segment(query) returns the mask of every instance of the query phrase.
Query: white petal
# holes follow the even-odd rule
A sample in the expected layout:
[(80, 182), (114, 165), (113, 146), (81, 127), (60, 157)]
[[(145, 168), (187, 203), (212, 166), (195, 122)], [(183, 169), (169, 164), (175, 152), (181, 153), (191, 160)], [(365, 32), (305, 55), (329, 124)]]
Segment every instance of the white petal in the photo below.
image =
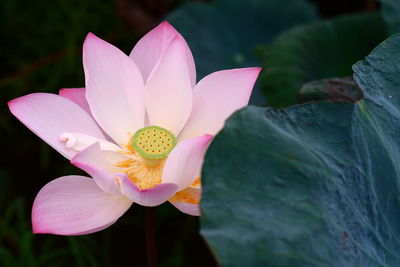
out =
[(65, 132), (61, 134), (59, 138), (60, 142), (64, 143), (66, 147), (66, 148), (75, 150), (76, 152), (81, 151), (85, 149), (91, 145), (98, 142), (102, 150), (116, 151), (120, 151), (121, 149), (120, 147), (106, 140), (98, 138), (88, 135), (77, 133), (67, 132)]
[(200, 175), (205, 153), (212, 139), (212, 135), (206, 135), (201, 137), (197, 137), (185, 140), (179, 143), (178, 144), (169, 155), (165, 163), (162, 175), (162, 183), (174, 183), (179, 186), (179, 190), (183, 190), (195, 181)]
[(144, 126), (145, 110), (144, 94), (143, 90), (144, 86), (140, 72), (132, 59), (131, 59), (117, 48), (98, 38), (92, 34), (88, 34), (84, 44), (83, 53), (83, 60), (85, 73), (86, 87), (86, 98), (89, 104), (91, 112), (96, 120), (109, 136), (120, 145), (126, 145), (129, 141), (131, 137), (136, 131)]
[(193, 93), (193, 107), (190, 117), (181, 133), (179, 137), (180, 140), (206, 134), (216, 135), (218, 131), (222, 128), (227, 118), (235, 111), (247, 105), (255, 82), (261, 69), (259, 68), (244, 68), (240, 69), (236, 69), (220, 71), (211, 74), (202, 79), (195, 87)]
[(144, 81), (148, 81), (146, 80), (174, 38), (180, 38), (185, 48), (185, 52), (192, 88), (196, 82), (196, 73), (194, 61), (192, 54), (189, 47), (184, 39), (168, 22), (165, 21), (141, 38), (135, 46), (131, 52), (130, 56), (135, 62), (139, 68), (142, 74)]
[(179, 38), (175, 38), (171, 43), (159, 62), (151, 74), (146, 84), (146, 106), (149, 118), (150, 124), (163, 127), (177, 135), (180, 131), (187, 120), (190, 114), (192, 106), (192, 91), (186, 58), (184, 45)]

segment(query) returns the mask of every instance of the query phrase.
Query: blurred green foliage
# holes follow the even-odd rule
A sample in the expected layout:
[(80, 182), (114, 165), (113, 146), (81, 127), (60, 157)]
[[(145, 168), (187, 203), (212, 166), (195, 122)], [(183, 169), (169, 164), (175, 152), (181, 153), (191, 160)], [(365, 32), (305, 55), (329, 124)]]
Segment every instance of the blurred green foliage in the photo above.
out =
[[(177, 9), (169, 15), (168, 19), (182, 34), (187, 40), (195, 58), (199, 79), (215, 71), (232, 68), (260, 66), (260, 62), (257, 58), (257, 46), (268, 43), (274, 39), (278, 34), (296, 25), (316, 21), (318, 17), (314, 6), (302, 0), (285, 0), (275, 1), (253, 0), (246, 1), (238, 0), (218, 0), (211, 3), (188, 3)], [(250, 102), (257, 105), (265, 105), (265, 101), (257, 85)]]
[(372, 49), (387, 37), (385, 25), (379, 13), (361, 13), (348, 15), (308, 25), (296, 27), (281, 34), (271, 44), (260, 49), (260, 57), (267, 69), (260, 77), (260, 85), (268, 100), (268, 105), (276, 107), (286, 107), (295, 104), (298, 91), (304, 83), (318, 79), (337, 78), (353, 75), (351, 67), (354, 63), (368, 55)]
[(387, 24), (388, 28), (388, 33), (390, 34), (394, 34), (400, 32), (400, 18), (399, 13), (400, 15), (400, 1), (396, 0), (378, 0), (381, 2), (382, 6), (382, 14), (384, 19)]
[(188, 3), (177, 9), (170, 14), (168, 19), (187, 40), (196, 60), (196, 65), (199, 75), (199, 79), (213, 72), (223, 69), (239, 67), (250, 67), (259, 63), (254, 53), (255, 45), (269, 43), (278, 34), (292, 26), (315, 21), (318, 17), (314, 6), (302, 0), (285, 0), (275, 1), (253, 0), (244, 1), (240, 0), (218, 0), (211, 3)]

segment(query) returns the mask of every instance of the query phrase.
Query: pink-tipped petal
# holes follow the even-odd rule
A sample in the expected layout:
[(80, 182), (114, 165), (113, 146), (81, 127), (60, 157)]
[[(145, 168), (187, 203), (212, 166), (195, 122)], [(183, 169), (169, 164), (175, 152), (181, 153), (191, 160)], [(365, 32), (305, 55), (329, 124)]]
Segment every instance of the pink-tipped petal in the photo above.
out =
[[(95, 143), (84, 150), (78, 153), (71, 159), (71, 163), (77, 167), (87, 172), (95, 181), (100, 188), (106, 192), (112, 194), (121, 194), (120, 186), (119, 186), (118, 182), (125, 174), (120, 172), (120, 169), (113, 165), (110, 161), (109, 154), (116, 154), (112, 157), (123, 157), (120, 153), (116, 152), (108, 151), (102, 151), (99, 143)], [(120, 161), (126, 160), (126, 158), (121, 158)]]
[(226, 70), (213, 73), (202, 79), (195, 87), (193, 93), (193, 106), (191, 115), (179, 137), (182, 140), (196, 136), (200, 136), (206, 133), (214, 135), (222, 128), (226, 119), (235, 111), (247, 105), (255, 82), (261, 69), (259, 68), (243, 68), (239, 69)]
[(72, 101), (76, 103), (77, 104), (89, 114), (91, 115), (91, 113), (90, 108), (85, 96), (85, 88), (63, 88), (59, 90), (59, 95)]
[(101, 230), (113, 223), (128, 210), (132, 203), (129, 199), (124, 196), (107, 194), (97, 186), (93, 179), (81, 176), (65, 176), (54, 180), (43, 187), (38, 194), (34, 202), (32, 212), (33, 233), (47, 233), (61, 235), (74, 235), (90, 233)]
[(194, 216), (200, 216), (200, 209), (199, 204), (194, 204), (179, 202), (170, 202), (170, 203), (183, 213)]
[(186, 59), (190, 76), (192, 87), (196, 84), (196, 73), (194, 61), (192, 54), (189, 47), (184, 39), (168, 22), (164, 21), (159, 25), (140, 39), (131, 52), (130, 56), (135, 62), (141, 71), (144, 81), (146, 81), (149, 76), (151, 72), (166, 50), (173, 39), (177, 37), (181, 39), (185, 50)]
[(135, 185), (128, 177), (123, 177), (120, 181), (122, 193), (134, 202), (140, 205), (144, 206), (148, 206), (150, 207), (159, 205), (165, 202), (178, 190), (178, 185), (171, 183), (163, 183), (156, 186), (154, 188), (142, 190)]
[(145, 111), (144, 90), (143, 80), (139, 71), (134, 61), (117, 48), (92, 34), (88, 34), (83, 47), (83, 60), (86, 84), (86, 98), (89, 104), (91, 112), (98, 123), (109, 136), (120, 145), (124, 145), (128, 143), (131, 137), (136, 131), (144, 126)]
[(169, 155), (165, 163), (162, 175), (162, 183), (174, 183), (178, 185), (180, 190), (184, 189), (194, 182), (201, 174), (201, 170), (204, 158), (205, 153), (213, 137), (210, 135), (204, 135), (204, 136), (188, 139), (181, 142), (177, 145)]
[[(84, 235), (93, 233), (101, 231), (109, 227), (117, 221), (116, 219), (115, 221), (113, 221), (109, 223), (99, 227), (95, 228), (85, 231), (77, 233), (72, 234), (75, 236), (78, 235)], [(35, 231), (34, 233), (36, 233)]]
[(55, 94), (40, 93), (36, 93), (14, 99), (8, 103), (10, 109), (13, 115), (17, 117), (22, 123), (51, 146), (67, 158), (70, 158), (76, 154), (76, 150), (66, 147), (64, 143), (60, 139), (60, 135), (66, 132), (77, 132), (105, 140), (105, 138), (95, 121), (79, 106), (75, 103)]
[(174, 38), (151, 74), (146, 84), (146, 106), (148, 113), (150, 125), (155, 125), (163, 127), (171, 131), (176, 135), (178, 134), (189, 117), (192, 107), (192, 90), (190, 82), (188, 68), (186, 62), (185, 50), (183, 42), (178, 38)]

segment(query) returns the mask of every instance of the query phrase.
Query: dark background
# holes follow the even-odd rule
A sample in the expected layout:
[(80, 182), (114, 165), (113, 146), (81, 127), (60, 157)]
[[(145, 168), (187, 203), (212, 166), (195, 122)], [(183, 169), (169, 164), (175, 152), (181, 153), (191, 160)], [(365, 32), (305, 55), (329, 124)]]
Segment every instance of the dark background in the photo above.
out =
[[(14, 118), (7, 109), (7, 101), (32, 92), (46, 92), (57, 93), (61, 87), (84, 87), (84, 80), (81, 59), (81, 46), (86, 35), (90, 31), (112, 43), (127, 53), (141, 36), (159, 23), (167, 14), (188, 1), (180, 0), (62, 0), (54, 1), (46, 0), (28, 1), (0, 0), (0, 134), (1, 138), (0, 169), (0, 266), (117, 266), (123, 264), (129, 266), (146, 266), (144, 207), (135, 205), (115, 224), (104, 231), (86, 236), (68, 237), (45, 235), (31, 235), (30, 209), (37, 192), (50, 180), (67, 174), (84, 174), (79, 170), (71, 166), (64, 158), (37, 137)], [(156, 208), (157, 260), (160, 266), (212, 266), (217, 265), (205, 242), (200, 235), (198, 218), (182, 214), (168, 203)], [(379, 9), (378, 4), (371, 0), (345, 0), (337, 1), (313, 0), (322, 18), (327, 18), (346, 13)]]

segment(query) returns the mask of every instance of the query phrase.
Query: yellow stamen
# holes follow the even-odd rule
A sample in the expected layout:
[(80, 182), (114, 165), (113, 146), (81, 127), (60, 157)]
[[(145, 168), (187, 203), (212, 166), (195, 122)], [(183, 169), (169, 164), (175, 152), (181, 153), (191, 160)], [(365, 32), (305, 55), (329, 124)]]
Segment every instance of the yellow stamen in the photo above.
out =
[(191, 185), (191, 186), (196, 187), (201, 187), (201, 177), (198, 177)]
[[(126, 145), (126, 150), (120, 151), (120, 153), (126, 155), (128, 159), (116, 163), (115, 166), (123, 169), (122, 172), (126, 173), (130, 180), (142, 190), (154, 188), (156, 186), (161, 183), (161, 177), (166, 158), (175, 145), (176, 144), (176, 140), (172, 133), (160, 127), (150, 126), (137, 131), (131, 140), (131, 144)], [(196, 204), (198, 203), (197, 197), (192, 196), (183, 191), (177, 193), (174, 197), (186, 202)], [(201, 186), (200, 177), (193, 182), (191, 186), (196, 189)], [(158, 148), (153, 150), (154, 146)]]
[(174, 202), (181, 202), (191, 204), (199, 204), (200, 200), (201, 199), (195, 199), (190, 193), (185, 191), (186, 190), (183, 190), (176, 193), (176, 194), (169, 199), (169, 201)]
[(141, 157), (137, 152), (132, 149), (129, 149), (129, 152), (125, 150), (124, 154), (128, 155), (129, 159), (116, 163), (115, 166), (125, 169), (122, 171), (127, 174), (130, 180), (136, 184), (139, 188), (143, 190), (152, 188), (156, 186), (161, 183), (162, 170), (166, 159), (158, 160), (157, 165), (150, 166), (147, 160)]
[(198, 188), (190, 187), (188, 187), (183, 190), (178, 192), (173, 196), (169, 199), (169, 201), (174, 202), (179, 202), (191, 204), (199, 204), (200, 202), (201, 194), (201, 190)]

